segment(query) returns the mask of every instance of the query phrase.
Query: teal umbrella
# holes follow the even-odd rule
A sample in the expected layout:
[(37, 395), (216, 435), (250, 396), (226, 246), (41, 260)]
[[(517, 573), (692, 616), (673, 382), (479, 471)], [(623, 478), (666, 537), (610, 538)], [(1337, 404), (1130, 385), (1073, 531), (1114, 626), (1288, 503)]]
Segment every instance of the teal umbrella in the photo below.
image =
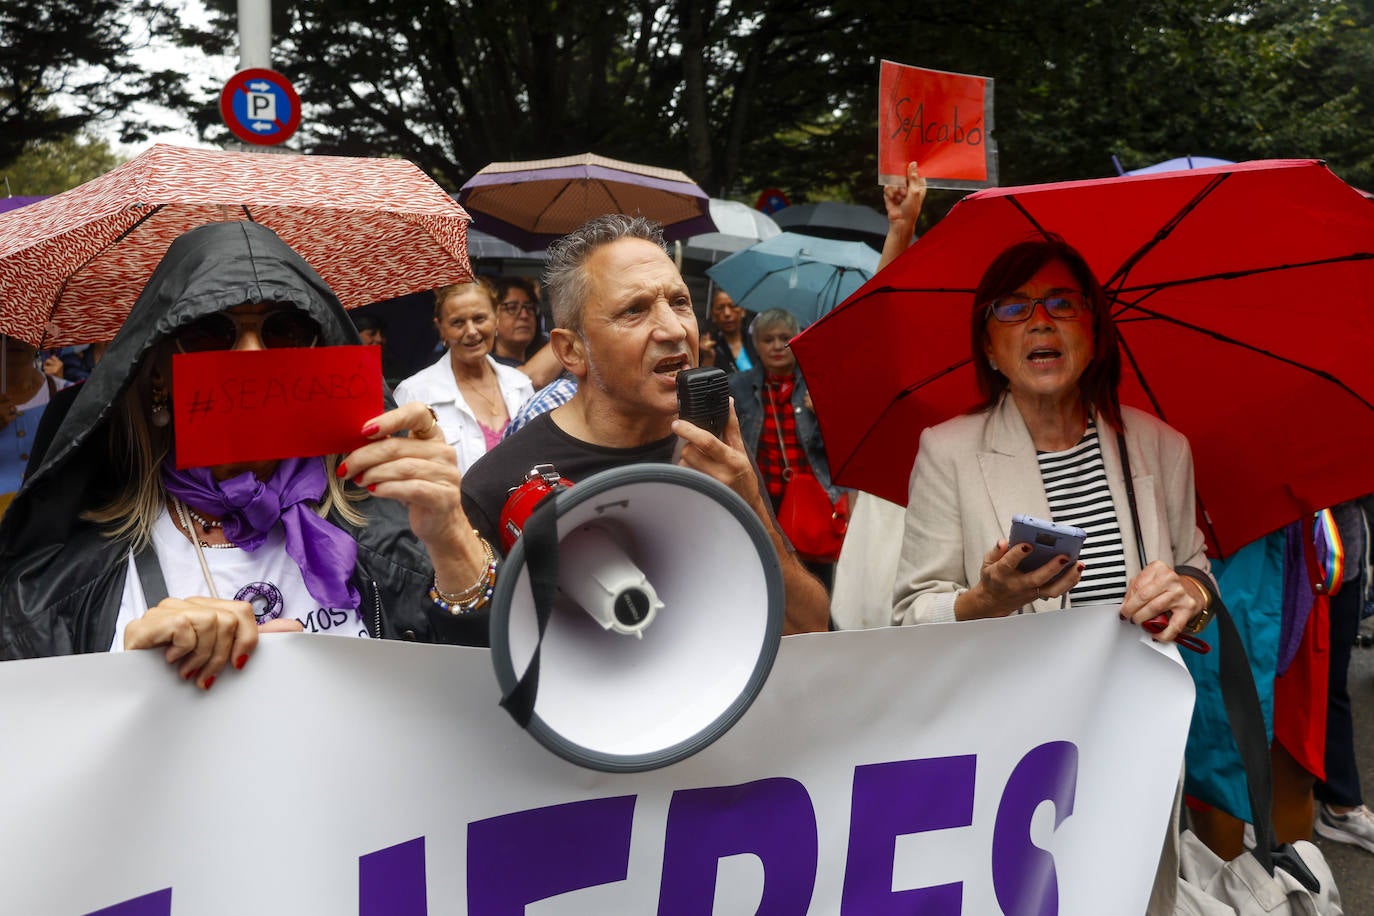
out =
[(796, 315), (802, 326), (807, 326), (826, 314), (860, 287), (877, 271), (879, 254), (863, 243), (831, 240), (784, 232), (732, 255), (707, 270), (707, 275), (730, 295), (737, 305), (756, 311), (781, 307)]

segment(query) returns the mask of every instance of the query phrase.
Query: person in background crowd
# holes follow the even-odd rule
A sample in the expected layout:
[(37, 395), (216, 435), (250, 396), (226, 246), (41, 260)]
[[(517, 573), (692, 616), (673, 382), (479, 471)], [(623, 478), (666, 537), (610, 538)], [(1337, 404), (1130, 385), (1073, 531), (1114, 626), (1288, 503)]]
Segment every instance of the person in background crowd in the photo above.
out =
[(444, 287), (436, 291), (435, 324), (447, 351), (438, 361), (401, 382), (394, 391), (398, 404), (417, 402), (429, 405), (435, 412), (446, 441), (457, 450), (459, 468), (463, 472), (500, 440), (510, 419), (534, 392), (530, 378), (520, 371), (501, 364), (491, 357), (497, 326), (495, 289), (487, 280)]
[(46, 375), (72, 383), (84, 381), (98, 362), (108, 344), (103, 342), (86, 345), (73, 346), (41, 351), (42, 370)]
[(530, 280), (519, 277), (501, 277), (494, 281), (497, 304), (496, 335), (491, 357), (497, 362), (518, 369), (547, 344), (547, 337), (542, 333), (539, 323), (539, 303)]
[(4, 513), (24, 479), (25, 470), (34, 449), (35, 438), (46, 407), (56, 393), (72, 383), (40, 371), (35, 365), (37, 348), (16, 338), (0, 334), (0, 345), (4, 351), (4, 374), (0, 378), (0, 516)]
[(271, 231), (252, 221), (227, 221), (202, 226), (174, 240), (91, 379), (78, 388), (46, 454), (0, 523), (0, 659), (159, 648), (181, 678), (207, 690), (227, 668), (244, 669), (261, 631), (310, 629), (348, 636), (485, 644), (486, 629), (435, 611), (434, 592), (454, 588), (472, 560), (463, 553), (471, 530), (454, 528), (461, 516), (458, 466), (429, 409), (417, 403), (385, 412), (362, 425), (364, 444), (345, 456), (305, 457), (178, 469), (170, 457), (175, 436), (173, 354), (355, 344), (359, 339), (338, 301), (315, 272)]
[(379, 347), (384, 349), (386, 344), (386, 322), (378, 316), (363, 314), (350, 314), (351, 319), (357, 330), (362, 344)]
[(565, 372), (552, 382), (537, 391), (520, 409), (507, 427), (503, 438), (509, 438), (536, 417), (569, 402), (577, 391), (578, 385), (576, 377)]
[(1374, 816), (1363, 802), (1360, 774), (1356, 757), (1351, 702), (1348, 680), (1351, 653), (1357, 639), (1368, 581), (1370, 541), (1367, 509), (1374, 500), (1372, 495), (1338, 505), (1332, 510), (1344, 548), (1344, 574), (1342, 587), (1329, 599), (1330, 655), (1324, 760), (1325, 778), (1316, 782), (1314, 792), (1317, 810), (1314, 828), (1317, 834), (1331, 841), (1357, 846), (1374, 854)]
[(717, 288), (712, 296), (709, 315), (714, 343), (714, 365), (729, 373), (747, 371), (757, 365), (758, 357), (754, 343), (746, 331), (757, 313), (738, 307), (724, 290)]
[(357, 330), (362, 344), (381, 348), (382, 375), (387, 385), (394, 389), (400, 377), (391, 354), (387, 348), (387, 323), (381, 316), (370, 314), (362, 314), (350, 312), (349, 317)]
[[(770, 309), (758, 314), (749, 327), (759, 362), (751, 369), (730, 376), (730, 389), (739, 418), (742, 439), (751, 456), (755, 458), (774, 512), (779, 511), (792, 471), (810, 471), (828, 492), (833, 503), (842, 493), (832, 486), (820, 430), (805, 384), (788, 342), (801, 331), (796, 317), (783, 309)], [(807, 563), (807, 567), (829, 587), (833, 573), (834, 563)]]

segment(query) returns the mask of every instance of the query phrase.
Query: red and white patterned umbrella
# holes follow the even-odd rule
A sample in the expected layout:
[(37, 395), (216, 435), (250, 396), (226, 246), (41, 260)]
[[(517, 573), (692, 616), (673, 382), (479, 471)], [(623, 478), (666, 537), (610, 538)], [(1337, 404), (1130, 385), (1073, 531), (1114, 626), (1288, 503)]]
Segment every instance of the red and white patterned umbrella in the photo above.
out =
[(348, 308), (472, 278), (466, 243), (468, 213), (416, 166), (404, 160), (228, 152), (157, 145), (106, 174), (66, 192), (0, 216), (0, 331), (44, 348), (111, 340), (174, 237), (208, 222), (251, 219), (270, 228), (309, 262)]

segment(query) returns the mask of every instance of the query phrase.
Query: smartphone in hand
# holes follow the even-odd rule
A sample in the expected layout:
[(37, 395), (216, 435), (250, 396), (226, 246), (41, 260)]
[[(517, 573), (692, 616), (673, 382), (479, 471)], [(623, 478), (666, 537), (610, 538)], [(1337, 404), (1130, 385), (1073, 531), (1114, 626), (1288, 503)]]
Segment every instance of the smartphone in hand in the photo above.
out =
[(1083, 529), (1040, 519), (1023, 514), (1013, 516), (1008, 545), (1013, 547), (1019, 544), (1029, 544), (1033, 549), (1018, 565), (1018, 571), (1027, 572), (1038, 568), (1057, 556), (1067, 555), (1071, 563), (1077, 561), (1087, 534)]

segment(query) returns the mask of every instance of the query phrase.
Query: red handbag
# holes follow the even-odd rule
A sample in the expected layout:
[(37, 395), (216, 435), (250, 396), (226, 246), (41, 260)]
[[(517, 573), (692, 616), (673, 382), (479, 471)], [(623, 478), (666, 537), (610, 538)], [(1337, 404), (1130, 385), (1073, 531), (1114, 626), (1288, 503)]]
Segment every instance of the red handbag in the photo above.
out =
[(778, 518), (782, 530), (802, 558), (811, 562), (826, 563), (835, 562), (838, 558), (848, 524), (848, 493), (844, 494), (837, 503), (832, 504), (827, 492), (813, 474), (788, 468), (790, 475), (787, 480)]
[(815, 563), (831, 563), (837, 561), (848, 524), (848, 493), (843, 494), (838, 502), (832, 504), (828, 493), (811, 471), (793, 468), (787, 460), (787, 449), (782, 437), (781, 426), (776, 410), (765, 393), (774, 419), (774, 426), (784, 467), (785, 492), (778, 513), (778, 524), (801, 558)]

